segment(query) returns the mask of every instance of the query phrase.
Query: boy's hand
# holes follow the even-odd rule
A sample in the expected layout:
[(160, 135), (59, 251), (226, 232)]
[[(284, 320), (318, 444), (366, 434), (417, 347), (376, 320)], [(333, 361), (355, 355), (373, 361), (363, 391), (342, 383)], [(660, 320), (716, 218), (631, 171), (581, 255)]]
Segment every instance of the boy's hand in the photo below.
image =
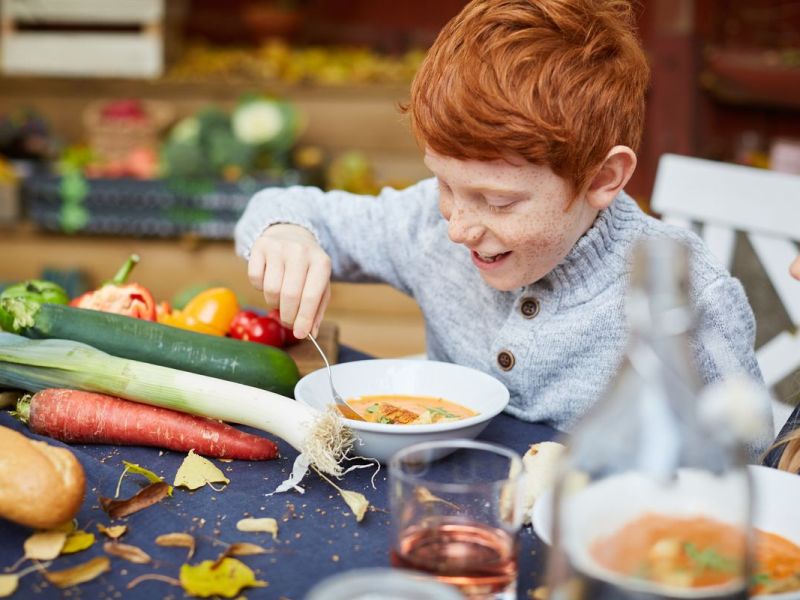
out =
[(331, 260), (310, 232), (301, 226), (286, 224), (277, 224), (270, 227), (254, 242), (248, 264), (248, 278), (254, 287), (263, 291), (265, 301), (269, 308), (279, 307), (281, 322), (292, 326), (294, 336), (302, 340), (309, 333), (316, 335), (330, 298)]

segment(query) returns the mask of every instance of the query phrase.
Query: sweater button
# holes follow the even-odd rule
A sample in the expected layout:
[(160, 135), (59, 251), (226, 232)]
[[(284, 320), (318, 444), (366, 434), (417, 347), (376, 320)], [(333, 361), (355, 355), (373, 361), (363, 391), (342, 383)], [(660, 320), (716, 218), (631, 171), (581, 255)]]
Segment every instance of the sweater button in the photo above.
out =
[(505, 371), (510, 371), (514, 367), (515, 361), (515, 357), (510, 351), (504, 350), (497, 355), (497, 362), (501, 369)]
[(526, 319), (530, 319), (534, 318), (538, 315), (540, 308), (539, 302), (536, 298), (531, 297), (523, 299), (523, 300), (520, 306), (521, 313)]

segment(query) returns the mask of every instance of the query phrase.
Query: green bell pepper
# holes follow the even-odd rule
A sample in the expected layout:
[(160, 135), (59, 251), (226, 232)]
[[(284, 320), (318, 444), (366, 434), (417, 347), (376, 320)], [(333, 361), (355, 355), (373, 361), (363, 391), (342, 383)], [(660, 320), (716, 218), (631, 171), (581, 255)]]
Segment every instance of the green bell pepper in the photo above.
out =
[(0, 300), (5, 299), (19, 298), (33, 301), (38, 303), (69, 304), (69, 297), (64, 288), (57, 284), (46, 280), (28, 280), (10, 286), (4, 289), (0, 295)]

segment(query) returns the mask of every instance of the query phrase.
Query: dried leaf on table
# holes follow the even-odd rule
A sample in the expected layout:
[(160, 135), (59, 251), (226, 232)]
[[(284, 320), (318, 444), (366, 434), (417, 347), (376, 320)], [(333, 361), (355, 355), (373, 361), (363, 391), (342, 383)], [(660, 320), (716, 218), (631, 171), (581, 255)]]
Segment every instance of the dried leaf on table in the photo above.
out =
[(363, 518), (369, 506), (369, 502), (363, 494), (347, 490), (339, 490), (342, 497), (353, 512), (356, 518), (357, 522), (360, 522)]
[(150, 574), (143, 574), (130, 581), (126, 586), (127, 589), (132, 589), (140, 583), (144, 581), (158, 581), (179, 587), (181, 582), (176, 579), (155, 573)]
[(120, 525), (107, 527), (102, 524), (98, 523), (97, 526), (98, 530), (109, 538), (113, 540), (119, 539), (121, 537), (126, 533), (128, 528), (127, 525)]
[(146, 564), (151, 561), (151, 557), (145, 552), (139, 548), (132, 545), (114, 542), (107, 542), (102, 546), (105, 552), (114, 556), (139, 564)]
[(129, 499), (123, 500), (119, 500), (103, 497), (99, 498), (102, 509), (113, 519), (123, 518), (150, 506), (160, 501), (168, 495), (170, 485), (163, 482), (151, 484), (142, 489)]
[(254, 573), (248, 566), (234, 558), (225, 558), (215, 566), (215, 561), (207, 560), (195, 565), (184, 564), (180, 570), (180, 582), (185, 591), (193, 596), (206, 597), (218, 595), (233, 599), (244, 587), (267, 587), (267, 582), (257, 580)]
[[(123, 460), (123, 464), (125, 465), (125, 469), (123, 472), (123, 477), (128, 472), (141, 475), (147, 478), (152, 483), (156, 483), (164, 481), (164, 478), (149, 470), (135, 463), (128, 462)], [(172, 496), (172, 486), (170, 486), (168, 495)]]
[(190, 450), (177, 472), (173, 484), (177, 487), (185, 487), (191, 490), (197, 489), (211, 483), (222, 483), (227, 484), (231, 481), (212, 462)]
[(83, 530), (77, 530), (68, 534), (66, 541), (61, 551), (61, 554), (72, 554), (86, 549), (92, 546), (95, 541), (95, 537), (93, 533), (90, 533)]
[(70, 519), (60, 525), (49, 530), (50, 531), (62, 531), (67, 534), (69, 534), (77, 530), (77, 519)]
[(414, 489), (414, 495), (416, 500), (421, 503), (442, 503), (456, 510), (460, 510), (459, 506), (453, 503), (433, 495), (425, 486), (419, 486)]
[(236, 527), (239, 531), (248, 532), (259, 532), (270, 533), (275, 541), (278, 535), (278, 524), (276, 519), (272, 518), (246, 518), (238, 521)]
[(0, 598), (8, 597), (15, 592), (18, 586), (18, 576), (14, 574), (0, 574)]
[(361, 521), (370, 505), (368, 501), (364, 495), (360, 493), (342, 489), (318, 470), (315, 469), (320, 477), (334, 487), (339, 493), (353, 512), (357, 522)]
[(195, 549), (195, 541), (194, 537), (187, 533), (171, 533), (158, 536), (155, 541), (155, 544), (166, 547), (184, 547), (190, 549), (187, 558), (191, 558), (193, 556)]
[(268, 553), (266, 549), (259, 545), (245, 542), (238, 542), (230, 545), (225, 552), (228, 556), (244, 556), (262, 554)]
[(24, 545), (24, 554), (26, 559), (45, 560), (51, 560), (59, 556), (66, 542), (67, 536), (68, 535), (65, 531), (43, 531), (35, 533), (25, 540)]
[(106, 557), (96, 557), (86, 562), (70, 568), (59, 571), (44, 571), (43, 574), (50, 583), (62, 588), (71, 586), (87, 582), (110, 570), (110, 560)]
[(221, 563), (226, 558), (230, 556), (245, 556), (262, 554), (266, 554), (268, 551), (264, 548), (258, 545), (245, 542), (241, 542), (239, 543), (234, 543), (228, 546), (225, 551), (223, 551), (214, 563), (215, 567)]

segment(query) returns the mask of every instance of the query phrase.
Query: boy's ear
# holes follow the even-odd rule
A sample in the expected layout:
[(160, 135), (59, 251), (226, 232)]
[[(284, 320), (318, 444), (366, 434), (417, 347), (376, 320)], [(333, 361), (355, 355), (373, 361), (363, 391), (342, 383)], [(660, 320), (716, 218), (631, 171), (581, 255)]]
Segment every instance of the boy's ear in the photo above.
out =
[(629, 180), (635, 169), (637, 162), (637, 156), (630, 147), (620, 145), (612, 148), (606, 156), (603, 163), (589, 184), (586, 193), (586, 199), (593, 208), (600, 210), (607, 208)]

